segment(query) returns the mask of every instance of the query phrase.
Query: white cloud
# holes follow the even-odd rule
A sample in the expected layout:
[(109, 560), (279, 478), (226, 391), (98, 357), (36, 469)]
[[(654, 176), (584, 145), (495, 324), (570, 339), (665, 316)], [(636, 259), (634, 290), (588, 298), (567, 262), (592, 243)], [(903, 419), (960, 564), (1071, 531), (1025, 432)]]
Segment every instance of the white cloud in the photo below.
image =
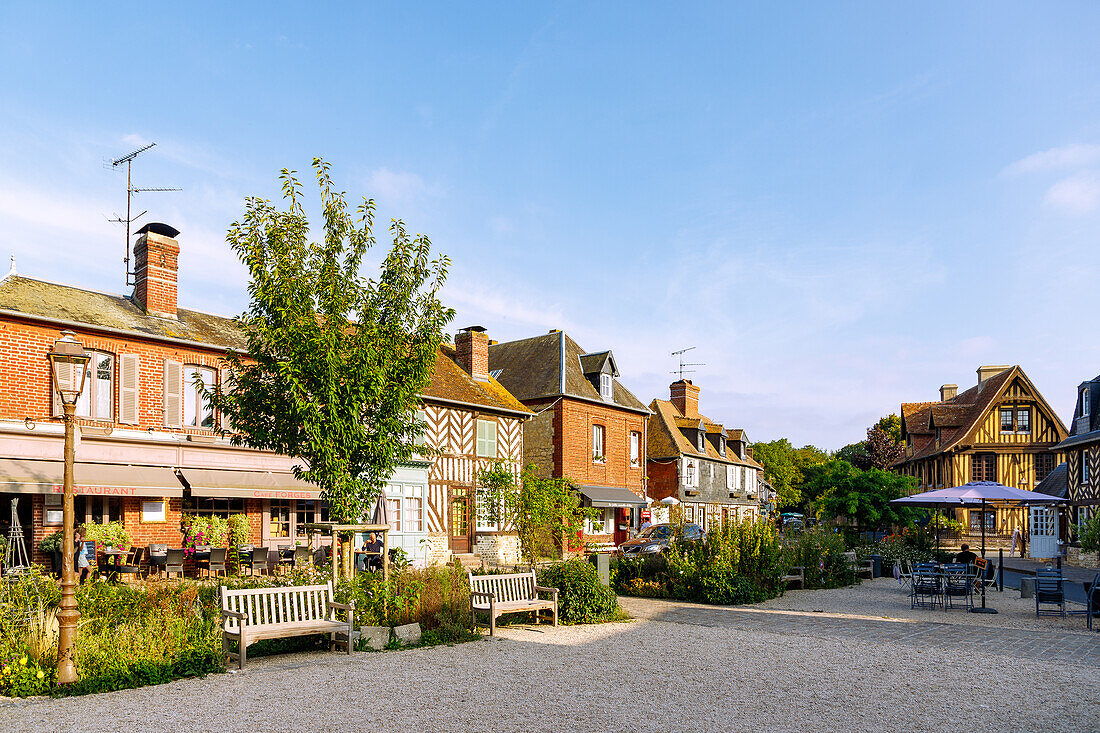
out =
[(1061, 210), (1071, 214), (1082, 215), (1088, 214), (1100, 208), (1100, 176), (1091, 171), (1083, 171), (1060, 181), (1052, 186), (1046, 193), (1044, 197), (1044, 204), (1048, 207)]
[(419, 175), (409, 172), (394, 172), (383, 166), (374, 170), (369, 174), (367, 182), (367, 195), (387, 206), (399, 203), (407, 203), (428, 193), (428, 188), (423, 180)]
[(1070, 144), (1034, 153), (1011, 164), (1003, 172), (1008, 175), (1015, 175), (1037, 173), (1052, 171), (1077, 169), (1092, 166), (1100, 163), (1100, 144)]

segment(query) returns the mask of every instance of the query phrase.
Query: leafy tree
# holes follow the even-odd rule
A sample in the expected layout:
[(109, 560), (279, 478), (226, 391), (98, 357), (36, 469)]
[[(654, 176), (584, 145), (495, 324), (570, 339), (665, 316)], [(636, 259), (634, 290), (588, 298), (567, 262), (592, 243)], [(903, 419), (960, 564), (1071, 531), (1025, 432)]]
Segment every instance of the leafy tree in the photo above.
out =
[(826, 461), (828, 457), (825, 452), (811, 445), (795, 449), (787, 438), (781, 438), (770, 442), (753, 444), (753, 458), (763, 465), (765, 477), (777, 492), (779, 507), (791, 507), (800, 506), (805, 499), (802, 491), (803, 473), (807, 467)]
[(540, 476), (533, 465), (524, 468), (517, 486), (513, 471), (504, 463), (499, 461), (478, 473), (478, 498), (487, 503), (487, 515), (492, 523), (515, 530), (519, 538), (523, 560), (532, 563), (540, 558), (553, 556), (558, 553), (562, 542), (570, 542), (582, 532), (585, 518), (595, 517), (595, 511), (582, 506), (576, 484), (571, 479)]
[(863, 471), (842, 460), (832, 459), (825, 463), (811, 467), (807, 471), (804, 487), (807, 492), (813, 492), (817, 497), (812, 503), (811, 507), (818, 518), (827, 520), (845, 516), (857, 529), (875, 529), (893, 525), (903, 526), (912, 524), (915, 511), (909, 508), (890, 505), (891, 500), (908, 494), (916, 481), (911, 477), (902, 476), (874, 468)]
[(904, 452), (904, 446), (901, 440), (901, 420), (896, 414), (891, 414), (880, 419), (866, 431), (866, 440), (845, 446), (835, 453), (834, 457), (844, 460), (863, 471), (872, 468), (888, 469), (901, 458)]
[(849, 444), (836, 451), (833, 457), (846, 462), (858, 468), (865, 470), (871, 466), (871, 460), (867, 450), (866, 440), (857, 443)]
[(281, 171), (285, 211), (258, 197), (247, 197), (244, 217), (231, 225), (226, 239), (249, 270), (249, 307), (237, 321), (247, 337), (248, 357), (230, 351), (225, 358), (231, 382), (203, 392), (232, 425), (232, 442), (300, 458), (307, 465), (296, 469), (297, 478), (318, 484), (335, 521), (360, 522), (398, 464), (413, 457), (415, 439), (424, 429), (414, 417), (420, 394), (430, 380), (443, 330), (454, 314), (437, 299), (450, 263), (444, 255), (432, 259), (430, 239), (421, 235), (410, 236), (399, 219), (391, 223), (392, 246), (381, 263), (377, 279), (366, 279), (359, 274), (365, 253), (374, 243), (374, 201), (366, 199), (351, 213), (343, 193), (334, 189), (327, 163), (315, 158), (313, 164), (320, 192), (322, 221), (320, 241), (310, 242), (310, 227), (302, 205), (303, 191), (293, 171)]

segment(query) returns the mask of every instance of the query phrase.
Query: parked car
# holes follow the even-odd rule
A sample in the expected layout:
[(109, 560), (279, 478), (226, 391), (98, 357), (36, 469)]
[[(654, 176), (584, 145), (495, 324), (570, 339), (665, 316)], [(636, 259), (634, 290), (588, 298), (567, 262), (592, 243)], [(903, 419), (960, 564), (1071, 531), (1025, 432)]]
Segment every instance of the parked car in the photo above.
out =
[[(643, 530), (635, 537), (622, 543), (617, 549), (618, 553), (623, 556), (635, 556), (660, 553), (666, 550), (669, 546), (674, 533), (673, 525), (666, 523), (651, 525)], [(683, 532), (685, 539), (689, 541), (701, 541), (704, 535), (702, 529), (696, 524), (690, 523), (684, 525)]]

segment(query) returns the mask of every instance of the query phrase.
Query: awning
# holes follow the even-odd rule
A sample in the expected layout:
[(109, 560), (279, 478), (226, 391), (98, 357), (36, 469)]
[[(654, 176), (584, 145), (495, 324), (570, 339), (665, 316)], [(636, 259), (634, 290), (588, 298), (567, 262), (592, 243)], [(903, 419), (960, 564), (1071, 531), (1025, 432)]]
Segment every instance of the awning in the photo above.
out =
[[(74, 490), (77, 495), (121, 496), (169, 498), (183, 497), (182, 487), (172, 468), (168, 467), (123, 465), (76, 462), (74, 466)], [(63, 493), (63, 461), (48, 461), (7, 458), (0, 458), (0, 492), (35, 494)]]
[(183, 467), (179, 470), (190, 489), (192, 497), (223, 498), (299, 499), (316, 500), (320, 495), (320, 487), (298, 480), (292, 473), (207, 469), (199, 469)]
[(618, 487), (586, 486), (580, 486), (579, 490), (586, 500), (586, 505), (597, 508), (644, 507), (648, 505), (648, 501), (640, 497), (629, 489)]

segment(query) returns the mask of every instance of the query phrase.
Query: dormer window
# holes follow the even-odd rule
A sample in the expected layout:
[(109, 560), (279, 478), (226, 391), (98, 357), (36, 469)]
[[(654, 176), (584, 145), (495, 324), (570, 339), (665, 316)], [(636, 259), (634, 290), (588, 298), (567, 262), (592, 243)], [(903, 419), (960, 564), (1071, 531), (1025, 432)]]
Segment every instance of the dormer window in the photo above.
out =
[(613, 378), (611, 374), (607, 373), (602, 373), (600, 376), (600, 394), (602, 399), (606, 401), (611, 401), (613, 396)]
[(1089, 395), (1089, 387), (1084, 387), (1081, 391), (1081, 415), (1086, 416), (1090, 414)]
[(697, 440), (697, 448), (699, 452), (704, 453), (705, 451), (705, 433), (703, 430), (699, 430)]

